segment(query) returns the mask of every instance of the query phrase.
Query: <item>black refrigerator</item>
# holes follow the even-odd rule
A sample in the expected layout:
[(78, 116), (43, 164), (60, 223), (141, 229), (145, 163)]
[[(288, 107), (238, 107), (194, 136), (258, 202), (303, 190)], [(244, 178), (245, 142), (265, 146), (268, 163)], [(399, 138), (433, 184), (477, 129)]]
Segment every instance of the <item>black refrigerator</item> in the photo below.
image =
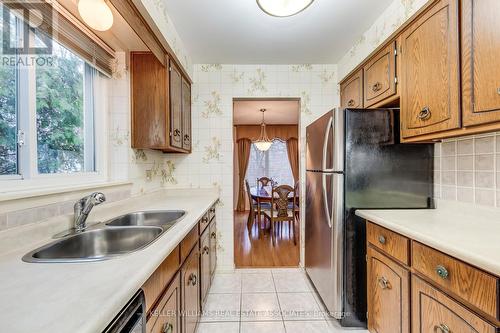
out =
[(355, 209), (433, 209), (433, 144), (401, 144), (399, 137), (399, 109), (336, 109), (324, 115), (307, 127), (306, 136), (305, 270), (308, 276), (332, 317), (336, 318), (344, 327), (366, 327), (366, 226), (364, 221), (355, 215)]

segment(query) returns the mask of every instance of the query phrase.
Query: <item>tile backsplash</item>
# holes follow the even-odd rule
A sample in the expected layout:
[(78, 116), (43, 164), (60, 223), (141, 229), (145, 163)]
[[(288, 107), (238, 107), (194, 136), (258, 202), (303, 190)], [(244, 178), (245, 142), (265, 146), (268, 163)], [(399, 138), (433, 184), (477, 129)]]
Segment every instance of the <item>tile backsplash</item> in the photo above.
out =
[(435, 196), (440, 199), (472, 203), (479, 205), (500, 207), (500, 132), (487, 134), (449, 139), (435, 145)]

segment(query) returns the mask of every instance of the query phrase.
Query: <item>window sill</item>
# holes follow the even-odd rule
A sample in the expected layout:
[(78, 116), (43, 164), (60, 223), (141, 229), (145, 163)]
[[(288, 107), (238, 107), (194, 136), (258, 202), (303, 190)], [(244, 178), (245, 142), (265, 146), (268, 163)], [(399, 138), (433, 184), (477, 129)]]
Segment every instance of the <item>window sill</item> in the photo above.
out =
[(71, 192), (75, 192), (88, 190), (93, 189), (100, 189), (112, 187), (118, 187), (123, 186), (132, 185), (132, 182), (126, 181), (118, 181), (116, 182), (97, 182), (80, 185), (67, 186), (47, 187), (33, 189), (28, 189), (0, 192), (0, 202), (39, 197), (44, 196), (62, 194)]

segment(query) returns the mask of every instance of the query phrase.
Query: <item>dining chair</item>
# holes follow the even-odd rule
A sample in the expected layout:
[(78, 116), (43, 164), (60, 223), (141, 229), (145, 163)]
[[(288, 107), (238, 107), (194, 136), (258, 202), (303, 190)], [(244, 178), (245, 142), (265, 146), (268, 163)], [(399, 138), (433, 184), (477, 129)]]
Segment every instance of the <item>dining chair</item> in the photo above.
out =
[(273, 187), (274, 181), (270, 178), (266, 177), (262, 177), (257, 179), (257, 185), (260, 187), (264, 187), (269, 186)]
[(291, 193), (294, 198), (294, 188), (288, 185), (280, 185), (272, 189), (271, 200), (271, 208), (262, 210), (271, 223), (271, 232), (273, 247), (276, 243), (276, 228), (275, 224), (284, 222), (289, 221), (289, 228), (292, 227), (293, 229), (294, 243), (296, 245), (295, 218), (295, 213), (293, 205), (290, 205), (289, 197)]
[[(258, 214), (258, 204), (252, 197), (250, 187), (248, 180), (245, 180), (246, 189), (249, 202), (250, 211), (249, 214), (247, 222), (249, 228), (250, 230), (253, 226), (255, 222), (256, 218)], [(261, 209), (270, 209), (271, 204), (267, 203), (261, 203)], [(259, 236), (260, 234), (260, 230), (261, 226), (258, 226), (259, 232)], [(264, 215), (262, 211), (261, 210), (261, 215)]]
[(298, 180), (296, 183), (295, 181), (294, 192), (294, 197), (293, 202), (295, 219), (300, 223), (300, 183)]

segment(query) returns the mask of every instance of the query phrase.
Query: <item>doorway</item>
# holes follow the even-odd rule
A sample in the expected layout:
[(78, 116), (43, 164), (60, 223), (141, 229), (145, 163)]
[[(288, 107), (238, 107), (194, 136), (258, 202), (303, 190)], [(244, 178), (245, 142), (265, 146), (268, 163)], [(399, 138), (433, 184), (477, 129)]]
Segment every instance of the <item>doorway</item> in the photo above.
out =
[[(236, 268), (298, 267), (300, 262), (300, 234), (299, 173), (299, 132), (300, 98), (277, 98), (269, 99), (251, 98), (233, 99), (234, 181), (234, 254)], [(280, 200), (279, 192), (288, 197)], [(279, 206), (282, 210), (278, 214)]]

